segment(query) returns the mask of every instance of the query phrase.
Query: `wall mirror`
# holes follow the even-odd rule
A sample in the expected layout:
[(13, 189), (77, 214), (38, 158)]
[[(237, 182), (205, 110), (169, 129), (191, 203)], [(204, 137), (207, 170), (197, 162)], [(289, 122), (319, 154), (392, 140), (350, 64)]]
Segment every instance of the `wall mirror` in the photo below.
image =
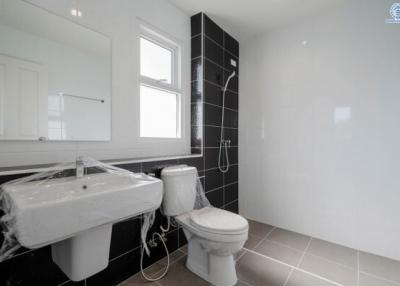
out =
[(62, 17), (56, 15), (22, 0), (0, 0), (0, 140), (51, 140), (74, 141), (109, 141), (111, 132), (111, 40), (107, 37)]

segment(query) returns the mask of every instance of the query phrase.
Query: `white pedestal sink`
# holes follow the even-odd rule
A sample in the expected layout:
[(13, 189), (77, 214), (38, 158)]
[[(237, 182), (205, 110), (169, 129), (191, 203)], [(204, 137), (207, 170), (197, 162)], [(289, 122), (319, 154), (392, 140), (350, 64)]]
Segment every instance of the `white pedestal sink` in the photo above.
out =
[(125, 219), (159, 208), (162, 200), (163, 189), (161, 180), (142, 174), (123, 174), (101, 173), (85, 176), (81, 178), (72, 177), (53, 179), (41, 182), (33, 182), (4, 186), (5, 195), (14, 212), (15, 218), (15, 235), (22, 246), (32, 249), (51, 244), (53, 261), (60, 267), (71, 280), (78, 281), (86, 278), (106, 268), (108, 264), (112, 224)]

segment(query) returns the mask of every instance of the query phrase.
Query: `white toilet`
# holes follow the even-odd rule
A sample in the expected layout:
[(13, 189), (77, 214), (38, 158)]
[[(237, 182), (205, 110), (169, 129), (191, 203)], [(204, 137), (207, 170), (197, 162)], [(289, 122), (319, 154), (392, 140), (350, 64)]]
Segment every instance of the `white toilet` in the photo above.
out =
[(180, 165), (171, 167), (164, 168), (161, 173), (161, 177), (164, 183), (164, 189), (163, 208), (165, 215), (173, 217), (182, 227), (188, 242), (188, 255), (186, 265), (191, 271), (214, 285), (221, 286), (231, 286), (237, 283), (234, 254), (240, 251), (248, 237), (248, 224), (247, 220), (236, 214), (220, 209), (206, 206), (200, 209), (194, 209), (196, 198), (197, 168), (184, 165)]

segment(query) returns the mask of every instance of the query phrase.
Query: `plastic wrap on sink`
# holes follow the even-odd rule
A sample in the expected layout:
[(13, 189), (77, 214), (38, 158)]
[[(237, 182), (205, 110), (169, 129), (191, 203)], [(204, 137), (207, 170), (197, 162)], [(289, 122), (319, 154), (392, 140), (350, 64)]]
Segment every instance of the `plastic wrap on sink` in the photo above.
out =
[[(162, 199), (162, 181), (143, 174), (138, 174), (103, 163), (82, 155), (76, 163), (64, 163), (55, 166), (46, 171), (8, 182), (0, 186), (0, 209), (4, 214), (0, 219), (4, 239), (0, 249), (0, 262), (10, 257), (22, 246), (33, 249), (66, 239), (89, 229), (128, 218), (138, 214), (154, 210), (160, 206)], [(84, 174), (77, 176), (79, 172), (76, 167), (83, 167)]]

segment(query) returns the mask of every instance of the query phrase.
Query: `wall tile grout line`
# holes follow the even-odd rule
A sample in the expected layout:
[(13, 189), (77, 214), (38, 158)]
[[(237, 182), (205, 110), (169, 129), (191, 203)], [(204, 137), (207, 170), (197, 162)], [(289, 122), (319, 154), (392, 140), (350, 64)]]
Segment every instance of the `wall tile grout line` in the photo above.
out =
[[(222, 108), (222, 106), (214, 104), (204, 101), (205, 104), (216, 107)], [(224, 107), (224, 109), (232, 111), (238, 113), (238, 110), (229, 108), (228, 107)]]
[[(224, 88), (224, 86), (220, 85), (206, 79), (204, 79), (204, 82), (211, 84), (217, 87)], [(228, 88), (227, 90), (237, 95), (239, 94), (239, 93)], [(237, 75), (236, 77), (238, 77)]]
[(126, 255), (131, 253), (136, 250), (142, 247), (141, 245), (136, 247), (132, 249), (130, 249), (130, 250), (123, 253), (109, 260), (109, 262), (112, 262)]
[[(217, 104), (211, 103), (205, 100), (204, 102), (205, 104), (217, 107), (222, 108), (222, 106)], [(229, 110), (235, 112), (240, 112), (238, 111), (240, 110), (227, 107), (224, 107), (224, 109)], [(195, 102), (194, 104), (196, 104)]]
[[(209, 62), (213, 64), (222, 69), (223, 69), (223, 72), (229, 72), (232, 71), (228, 69), (223, 66), (222, 66), (211, 59), (205, 56), (203, 57)], [(237, 71), (235, 76), (238, 77), (237, 73)], [(197, 58), (195, 58), (191, 59), (193, 60)], [(198, 58), (200, 57), (196, 57)]]
[[(221, 126), (215, 125), (205, 124), (203, 125), (193, 125), (190, 127), (210, 127), (221, 128)], [(238, 127), (232, 127), (224, 126), (225, 129), (229, 129), (238, 130)], [(199, 148), (198, 146), (197, 148)]]
[[(238, 59), (238, 56), (235, 55), (230, 51), (223, 46), (222, 46), (211, 38), (206, 34), (205, 33), (205, 37), (217, 45), (225, 51), (229, 53), (229, 54), (237, 59)], [(222, 44), (225, 45), (225, 43)], [(223, 38), (225, 38), (224, 36)]]

